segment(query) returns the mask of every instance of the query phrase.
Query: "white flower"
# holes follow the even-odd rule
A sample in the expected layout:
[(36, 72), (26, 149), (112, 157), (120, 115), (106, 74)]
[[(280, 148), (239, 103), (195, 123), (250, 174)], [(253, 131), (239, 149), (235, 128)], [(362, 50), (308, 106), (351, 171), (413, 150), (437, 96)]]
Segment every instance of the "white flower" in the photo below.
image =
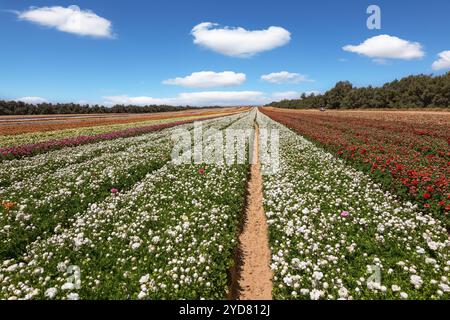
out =
[(309, 289), (303, 288), (300, 290), (300, 293), (303, 295), (307, 295), (309, 293)]
[(318, 289), (314, 289), (310, 292), (310, 296), (311, 300), (319, 300), (322, 295), (323, 295), (323, 291), (317, 290)]
[(142, 276), (139, 281), (140, 285), (141, 284), (148, 282), (149, 278), (149, 274), (145, 274), (147, 275)]
[(139, 295), (138, 293), (138, 299), (142, 300), (143, 299), (147, 296), (147, 293), (143, 291), (140, 291)]
[(319, 281), (320, 280), (323, 278), (323, 273), (321, 272), (316, 271), (313, 273), (313, 277), (314, 279)]
[(56, 288), (52, 287), (52, 288), (47, 289), (45, 293), (45, 296), (51, 299), (53, 299), (56, 295), (58, 290)]
[(154, 244), (158, 244), (160, 241), (160, 237), (158, 236), (154, 236), (152, 239), (152, 243)]
[(439, 244), (433, 241), (430, 241), (427, 243), (429, 248), (434, 251), (438, 249), (439, 248)]
[(410, 278), (410, 282), (414, 285), (416, 289), (419, 289), (421, 286), (423, 282), (423, 281), (420, 276), (414, 275), (413, 274)]
[(440, 283), (439, 286), (440, 289), (442, 289), (442, 291), (446, 292), (450, 292), (450, 286), (446, 284), (442, 283)]
[(66, 283), (62, 285), (61, 288), (63, 290), (73, 290), (74, 288), (75, 287), (73, 283)]
[(288, 286), (291, 286), (292, 284), (292, 278), (287, 276), (283, 278), (284, 283)]
[(400, 296), (402, 299), (407, 299), (408, 298), (408, 294), (404, 292), (402, 292), (401, 291)]
[(14, 264), (10, 266), (6, 269), (6, 271), (11, 272), (15, 271), (18, 267), (18, 264)]
[(392, 289), (393, 292), (397, 292), (401, 290), (401, 287), (397, 285), (392, 285), (391, 289)]
[(79, 295), (76, 293), (70, 293), (67, 295), (67, 299), (70, 300), (79, 300)]
[(339, 289), (338, 292), (340, 298), (347, 298), (348, 296), (348, 290), (344, 287), (343, 287)]
[(132, 244), (131, 247), (134, 251), (135, 250), (138, 249), (141, 245), (141, 243), (137, 242), (136, 242)]

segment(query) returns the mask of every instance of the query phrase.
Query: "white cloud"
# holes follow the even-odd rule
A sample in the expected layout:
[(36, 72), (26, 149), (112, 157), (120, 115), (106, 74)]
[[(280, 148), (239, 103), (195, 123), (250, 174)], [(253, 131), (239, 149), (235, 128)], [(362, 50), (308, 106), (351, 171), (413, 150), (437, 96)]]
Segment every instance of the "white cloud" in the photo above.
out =
[(263, 92), (255, 91), (206, 91), (202, 92), (180, 93), (177, 97), (163, 98), (156, 98), (147, 96), (131, 97), (126, 95), (118, 96), (112, 96), (104, 97), (106, 100), (105, 104), (125, 104), (148, 105), (154, 104), (159, 105), (180, 105), (203, 106), (207, 106), (218, 105), (222, 106), (245, 105), (256, 105), (266, 103), (268, 99)]
[(289, 31), (281, 27), (272, 26), (264, 30), (255, 30), (251, 31), (240, 27), (236, 28), (225, 27), (223, 28), (217, 28), (218, 24), (209, 22), (205, 22), (197, 25), (192, 29), (191, 33), (194, 38), (194, 43), (225, 55), (235, 57), (249, 57), (261, 52), (267, 51), (287, 44), (291, 39)]
[(381, 65), (388, 65), (391, 63), (388, 60), (380, 58), (376, 58), (372, 60), (375, 63)]
[(444, 51), (438, 54), (439, 58), (438, 60), (434, 61), (434, 63), (432, 65), (433, 70), (439, 70), (446, 69), (450, 69), (450, 50), (448, 51)]
[[(174, 97), (158, 98), (147, 96), (138, 96), (134, 97), (126, 95), (116, 96), (109, 96), (105, 97), (104, 105), (111, 105), (119, 104), (130, 105), (175, 105), (182, 106), (186, 105), (197, 106), (227, 106), (250, 105), (263, 105), (271, 102), (275, 100), (277, 101), (287, 99), (299, 99), (302, 93), (297, 91), (277, 92), (270, 94), (259, 91), (203, 91), (199, 92), (181, 93)], [(304, 93), (308, 95), (313, 93), (316, 94), (320, 92), (314, 91), (309, 91)]]
[(27, 10), (17, 13), (19, 18), (19, 19), (56, 29), (63, 32), (71, 33), (83, 36), (88, 36), (102, 38), (113, 38), (112, 29), (112, 23), (108, 20), (99, 16), (93, 12), (88, 10), (82, 10), (77, 6), (73, 5), (66, 8), (61, 6), (45, 7), (31, 7)]
[(21, 97), (23, 98), (16, 99), (16, 101), (20, 101), (25, 103), (34, 104), (46, 103), (49, 102), (45, 99), (40, 97)]
[(272, 93), (272, 98), (276, 100), (285, 100), (296, 99), (300, 98), (301, 92), (293, 91), (288, 91), (284, 92), (276, 92)]
[(219, 73), (211, 71), (202, 71), (200, 72), (195, 72), (188, 76), (184, 77), (179, 77), (163, 81), (163, 84), (174, 85), (178, 85), (187, 87), (198, 88), (206, 88), (219, 87), (240, 85), (244, 83), (246, 79), (246, 75), (243, 73), (237, 73), (230, 71), (219, 72)]
[(420, 43), (407, 41), (394, 36), (386, 35), (378, 35), (380, 36), (375, 36), (366, 40), (362, 43), (358, 45), (348, 45), (343, 47), (343, 50), (378, 59), (399, 59), (408, 60), (422, 58), (425, 54), (422, 49), (422, 45)]
[(309, 96), (313, 94), (316, 95), (320, 94), (320, 92), (318, 91), (308, 91), (304, 92), (292, 91), (288, 91), (284, 92), (274, 92), (271, 97), (276, 100), (279, 101), (279, 100), (283, 100), (300, 99), (300, 98), (303, 93), (307, 96)]
[(309, 80), (307, 76), (296, 73), (292, 73), (285, 71), (280, 72), (272, 73), (264, 75), (261, 76), (261, 80), (272, 83), (279, 84), (293, 84), (301, 82), (310, 82), (313, 80)]

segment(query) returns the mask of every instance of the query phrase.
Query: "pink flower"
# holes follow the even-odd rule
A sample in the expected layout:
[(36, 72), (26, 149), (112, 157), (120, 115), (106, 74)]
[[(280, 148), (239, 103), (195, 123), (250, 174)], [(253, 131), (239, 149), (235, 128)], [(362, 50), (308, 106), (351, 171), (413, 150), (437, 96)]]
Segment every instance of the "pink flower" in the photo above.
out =
[(119, 192), (119, 190), (115, 188), (112, 188), (111, 191), (111, 193), (115, 194)]
[(347, 211), (342, 211), (340, 215), (342, 216), (340, 217), (347, 217), (351, 214)]
[(206, 170), (203, 168), (198, 171), (200, 175), (201, 175), (205, 174)]

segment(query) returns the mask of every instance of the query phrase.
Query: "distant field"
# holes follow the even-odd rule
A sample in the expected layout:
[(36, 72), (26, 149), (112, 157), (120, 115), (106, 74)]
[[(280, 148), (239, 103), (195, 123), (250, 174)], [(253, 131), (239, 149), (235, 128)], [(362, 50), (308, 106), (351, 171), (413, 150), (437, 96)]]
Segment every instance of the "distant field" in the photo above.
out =
[(85, 127), (143, 122), (144, 121), (170, 119), (179, 117), (200, 116), (205, 116), (238, 112), (241, 108), (234, 108), (212, 109), (199, 109), (183, 111), (143, 114), (105, 114), (69, 115), (47, 115), (13, 116), (0, 116), (0, 135), (12, 135), (36, 132), (42, 132), (66, 129)]
[(196, 119), (200, 119), (211, 118), (219, 116), (229, 115), (246, 110), (246, 108), (225, 108), (223, 109), (206, 109), (164, 113), (144, 114), (79, 115), (40, 116), (30, 117), (25, 116), (21, 117), (0, 117), (0, 148), (33, 144), (47, 141), (64, 139), (73, 137), (90, 136), (101, 134), (111, 133), (123, 130), (137, 129), (155, 125), (161, 125), (179, 121), (190, 121)]

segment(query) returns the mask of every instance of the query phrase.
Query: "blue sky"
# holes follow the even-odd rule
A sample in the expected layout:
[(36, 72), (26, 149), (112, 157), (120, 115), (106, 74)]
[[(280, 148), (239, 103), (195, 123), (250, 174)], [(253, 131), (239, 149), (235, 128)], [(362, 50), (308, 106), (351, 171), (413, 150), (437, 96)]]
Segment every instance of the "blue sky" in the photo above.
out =
[[(326, 91), (340, 80), (348, 80), (358, 86), (377, 85), (412, 73), (440, 74), (450, 70), (450, 48), (450, 2), (446, 0), (408, 1), (322, 0), (310, 1), (224, 1), (184, 0), (120, 1), (94, 0), (50, 1), (0, 0), (0, 99), (41, 99), (53, 102), (124, 103), (217, 104), (253, 104), (294, 97), (302, 92)], [(366, 25), (367, 15), (366, 10), (371, 3), (381, 7), (381, 30), (369, 30)], [(88, 14), (96, 14), (91, 25), (86, 25), (88, 20), (77, 20), (70, 24), (58, 15), (70, 13)], [(194, 27), (206, 22), (219, 24), (200, 27), (198, 35), (191, 32)], [(235, 28), (245, 28), (240, 36)], [(185, 78), (171, 81), (169, 85), (163, 81), (177, 78)], [(42, 8), (49, 8), (50, 14), (43, 12)], [(230, 70), (232, 74), (221, 74)], [(344, 50), (350, 44), (352, 49)]]

